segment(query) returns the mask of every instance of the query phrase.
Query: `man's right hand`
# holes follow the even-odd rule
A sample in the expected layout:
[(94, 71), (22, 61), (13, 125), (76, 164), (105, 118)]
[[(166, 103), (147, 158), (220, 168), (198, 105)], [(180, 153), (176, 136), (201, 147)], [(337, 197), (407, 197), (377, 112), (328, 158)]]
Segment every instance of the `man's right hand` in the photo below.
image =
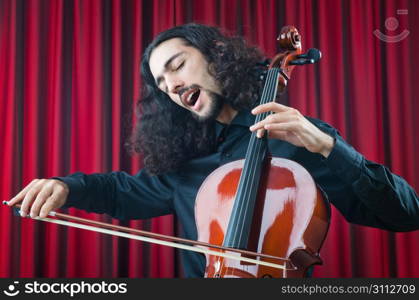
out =
[(54, 179), (35, 179), (15, 196), (15, 197), (8, 201), (8, 205), (11, 206), (21, 202), (21, 216), (24, 217), (29, 214), (31, 218), (38, 217), (45, 218), (51, 211), (61, 207), (65, 204), (69, 191), (68, 185), (61, 181)]

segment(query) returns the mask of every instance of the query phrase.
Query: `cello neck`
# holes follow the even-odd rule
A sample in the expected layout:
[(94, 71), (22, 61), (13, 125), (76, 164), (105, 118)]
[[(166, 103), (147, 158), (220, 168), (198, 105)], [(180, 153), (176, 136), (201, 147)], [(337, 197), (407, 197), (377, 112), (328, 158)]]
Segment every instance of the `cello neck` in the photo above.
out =
[[(247, 247), (252, 223), (254, 209), (257, 197), (260, 176), (267, 153), (267, 140), (266, 135), (262, 138), (256, 138), (256, 132), (252, 132), (245, 158), (244, 166), (240, 178), (232, 211), (226, 234), (224, 239), (223, 246), (233, 248), (244, 249)], [(280, 73), (280, 69), (276, 68), (272, 68), (268, 70), (265, 83), (261, 97), (260, 104), (264, 104), (273, 101), (276, 97), (277, 91), (278, 77)], [(255, 123), (264, 119), (269, 113), (263, 113), (256, 116)]]

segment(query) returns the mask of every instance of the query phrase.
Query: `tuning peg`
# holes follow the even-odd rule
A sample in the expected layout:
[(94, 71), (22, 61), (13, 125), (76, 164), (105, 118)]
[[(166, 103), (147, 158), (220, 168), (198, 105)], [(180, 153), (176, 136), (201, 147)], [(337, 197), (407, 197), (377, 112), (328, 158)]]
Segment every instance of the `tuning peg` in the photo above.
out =
[(321, 58), (321, 51), (315, 48), (310, 48), (305, 54), (301, 54), (297, 56), (297, 59), (290, 62), (291, 65), (299, 65), (312, 64), (316, 62)]

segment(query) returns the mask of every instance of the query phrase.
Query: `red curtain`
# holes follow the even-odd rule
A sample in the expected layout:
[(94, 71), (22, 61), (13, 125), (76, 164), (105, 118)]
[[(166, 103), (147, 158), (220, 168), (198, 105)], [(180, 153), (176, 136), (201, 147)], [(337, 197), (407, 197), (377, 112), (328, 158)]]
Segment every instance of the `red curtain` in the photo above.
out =
[[(419, 185), (419, 160), (415, 154), (419, 151), (418, 101), (419, 87), (415, 80), (414, 71), (419, 62), (419, 5), (414, 1), (375, 1), (235, 0), (157, 0), (153, 1), (117, 0), (0, 0), (0, 160), (2, 175), (0, 182), (0, 198), (8, 200), (33, 179), (64, 175), (77, 171), (89, 173), (122, 170), (135, 174), (141, 166), (141, 159), (127, 155), (124, 144), (133, 120), (133, 110), (141, 88), (139, 66), (142, 50), (157, 33), (172, 26), (193, 21), (223, 27), (231, 32), (244, 35), (250, 42), (259, 46), (271, 57), (277, 50), (275, 39), (282, 25), (294, 24), (303, 36), (303, 48), (316, 47), (322, 51), (323, 57), (317, 65), (300, 68), (294, 73), (285, 102), (307, 115), (320, 118), (336, 127), (349, 142), (369, 159), (386, 165), (403, 177), (418, 191)], [(15, 217), (9, 208), (0, 207), (0, 277), (178, 277), (183, 273), (176, 252), (170, 248), (142, 243)], [(321, 252), (325, 264), (315, 269), (314, 277), (419, 277), (419, 232), (395, 233), (350, 224), (333, 208), (329, 234)], [(171, 235), (178, 233), (176, 219), (169, 217), (123, 223), (102, 215), (89, 214), (71, 208), (71, 214)], [(378, 29), (390, 39), (408, 30), (408, 36), (394, 43), (373, 34)]]

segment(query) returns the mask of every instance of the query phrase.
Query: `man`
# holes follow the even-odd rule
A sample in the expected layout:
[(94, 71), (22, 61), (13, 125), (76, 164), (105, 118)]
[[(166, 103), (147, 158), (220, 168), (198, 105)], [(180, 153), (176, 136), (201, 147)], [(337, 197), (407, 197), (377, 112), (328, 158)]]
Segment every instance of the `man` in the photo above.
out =
[[(260, 62), (264, 59), (257, 49), (247, 46), (242, 39), (226, 37), (215, 28), (194, 24), (188, 24), (160, 33), (146, 50), (142, 62), (144, 97), (138, 104), (140, 113), (137, 127), (130, 143), (131, 147), (144, 155), (144, 169), (134, 176), (121, 172), (88, 175), (80, 173), (61, 178), (34, 180), (10, 201), (9, 206), (22, 201), (21, 214), (44, 217), (52, 210), (62, 207), (75, 207), (124, 219), (146, 218), (175, 213), (183, 226), (184, 236), (190, 239), (197, 239), (197, 233), (194, 217), (194, 202), (198, 189), (207, 176), (218, 167), (231, 161), (243, 158), (252, 131), (256, 131), (259, 138), (268, 133), (268, 147), (273, 156), (278, 156), (294, 160), (305, 167), (328, 196), (329, 201), (339, 209), (349, 222), (395, 231), (415, 230), (419, 228), (419, 200), (413, 188), (404, 180), (381, 165), (368, 161), (341, 138), (335, 129), (319, 120), (304, 117), (297, 110), (274, 102), (257, 106), (262, 87)], [(202, 276), (206, 264), (202, 256), (191, 252), (183, 253), (186, 277)], [(274, 113), (259, 123), (254, 124), (255, 115), (269, 111)]]

